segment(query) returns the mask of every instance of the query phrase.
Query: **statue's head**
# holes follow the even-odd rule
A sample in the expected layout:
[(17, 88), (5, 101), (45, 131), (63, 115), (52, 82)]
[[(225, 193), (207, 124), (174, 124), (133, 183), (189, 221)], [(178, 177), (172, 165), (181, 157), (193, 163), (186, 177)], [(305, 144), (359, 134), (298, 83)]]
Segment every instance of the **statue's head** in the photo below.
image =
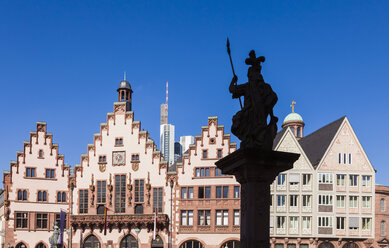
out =
[(256, 55), (254, 50), (251, 50), (249, 54), (249, 57), (252, 58), (256, 58)]

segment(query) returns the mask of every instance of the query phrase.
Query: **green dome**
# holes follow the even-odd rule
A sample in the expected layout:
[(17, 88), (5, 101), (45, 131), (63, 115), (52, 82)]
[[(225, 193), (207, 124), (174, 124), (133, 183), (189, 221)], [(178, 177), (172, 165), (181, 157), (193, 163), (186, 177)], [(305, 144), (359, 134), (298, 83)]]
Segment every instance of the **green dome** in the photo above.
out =
[(303, 118), (297, 113), (293, 113), (295, 112), (288, 114), (285, 118), (283, 122), (284, 125), (287, 122), (303, 122)]

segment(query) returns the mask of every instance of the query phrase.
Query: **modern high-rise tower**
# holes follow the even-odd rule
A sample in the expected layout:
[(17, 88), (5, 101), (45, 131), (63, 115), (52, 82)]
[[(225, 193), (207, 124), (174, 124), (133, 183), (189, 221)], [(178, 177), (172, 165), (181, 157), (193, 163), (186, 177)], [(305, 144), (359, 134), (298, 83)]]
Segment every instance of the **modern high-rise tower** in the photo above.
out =
[(169, 165), (173, 164), (174, 162), (174, 143), (175, 129), (174, 125), (168, 124), (168, 82), (166, 82), (166, 100), (165, 104), (161, 104), (160, 123), (160, 148), (165, 161), (168, 161)]

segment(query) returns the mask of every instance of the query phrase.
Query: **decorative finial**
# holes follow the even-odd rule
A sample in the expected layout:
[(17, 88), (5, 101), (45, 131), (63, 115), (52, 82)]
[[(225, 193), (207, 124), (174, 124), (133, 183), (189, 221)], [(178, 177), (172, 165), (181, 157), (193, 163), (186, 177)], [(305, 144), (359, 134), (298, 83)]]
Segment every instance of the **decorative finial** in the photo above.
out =
[(124, 81), (126, 81), (126, 71), (124, 71)]
[(293, 103), (289, 106), (292, 107), (292, 111), (294, 114), (294, 107), (296, 103), (293, 99), (292, 102)]

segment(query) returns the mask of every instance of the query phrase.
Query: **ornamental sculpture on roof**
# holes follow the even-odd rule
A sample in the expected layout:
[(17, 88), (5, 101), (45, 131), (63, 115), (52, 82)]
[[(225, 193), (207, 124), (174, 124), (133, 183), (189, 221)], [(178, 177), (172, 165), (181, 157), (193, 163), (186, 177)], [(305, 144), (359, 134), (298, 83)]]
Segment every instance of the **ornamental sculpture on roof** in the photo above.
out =
[[(273, 109), (278, 99), (276, 94), (272, 89), (270, 85), (265, 82), (261, 73), (261, 63), (265, 62), (265, 57), (261, 56), (257, 58), (254, 49), (249, 53), (249, 57), (245, 61), (245, 63), (250, 66), (247, 74), (248, 82), (239, 85), (237, 84), (238, 78), (235, 74), (230, 53), (229, 42), (227, 38), (227, 48), (234, 76), (230, 84), (229, 89), (230, 93), (232, 93), (232, 98), (239, 98), (241, 109), (233, 117), (232, 122), (231, 132), (241, 140), (241, 148), (253, 148), (265, 150), (272, 150), (273, 142), (277, 132), (277, 124), (278, 118), (273, 113)], [(239, 97), (244, 96), (244, 103), (243, 106)]]

